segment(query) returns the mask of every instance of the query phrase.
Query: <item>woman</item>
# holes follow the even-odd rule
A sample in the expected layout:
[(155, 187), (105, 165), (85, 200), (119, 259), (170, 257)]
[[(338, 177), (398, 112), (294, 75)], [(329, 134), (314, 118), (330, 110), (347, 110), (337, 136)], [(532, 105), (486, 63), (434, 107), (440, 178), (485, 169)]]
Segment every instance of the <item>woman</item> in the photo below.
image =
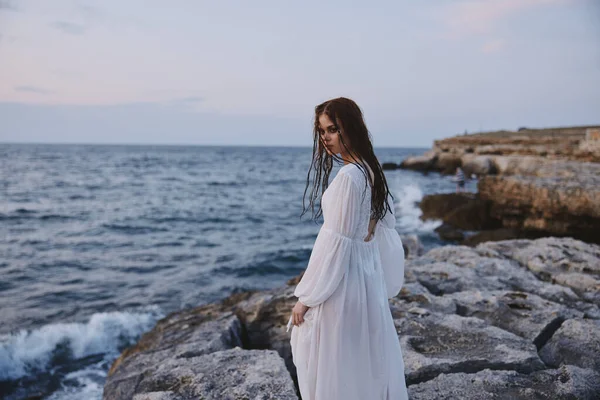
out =
[[(296, 367), (300, 392), (303, 400), (401, 400), (408, 399), (404, 375), (404, 365), (398, 337), (387, 299), (398, 295), (404, 280), (404, 252), (400, 238), (395, 228), (393, 198), (389, 192), (383, 171), (374, 153), (369, 133), (364, 122), (361, 110), (351, 99), (337, 98), (318, 105), (315, 110), (313, 161), (315, 183), (310, 200), (314, 212), (314, 201), (318, 196), (318, 188), (326, 189), (320, 198), (324, 221), (317, 237), (306, 269), (294, 292), (299, 299), (292, 311), (288, 328), (292, 325), (291, 344), (293, 361)], [(331, 183), (327, 186), (334, 159), (344, 163)]]

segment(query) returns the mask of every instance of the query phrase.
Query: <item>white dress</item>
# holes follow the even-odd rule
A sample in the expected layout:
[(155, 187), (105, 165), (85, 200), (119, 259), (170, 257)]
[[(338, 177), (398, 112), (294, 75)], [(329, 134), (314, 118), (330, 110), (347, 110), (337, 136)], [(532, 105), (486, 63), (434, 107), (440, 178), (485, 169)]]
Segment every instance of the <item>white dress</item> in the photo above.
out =
[[(384, 219), (377, 222), (374, 237), (366, 242), (371, 213), (371, 190), (358, 166), (349, 162), (341, 168), (323, 195), (321, 204), (324, 220), (315, 242), (306, 270), (294, 293), (302, 303), (310, 307), (304, 316), (304, 322), (292, 328), (291, 337), (292, 358), (297, 370), (300, 393), (303, 400), (408, 400), (401, 348), (387, 299), (398, 294), (404, 282), (404, 252), (399, 234), (395, 229), (395, 215), (388, 212)], [(392, 197), (387, 197), (393, 211)]]

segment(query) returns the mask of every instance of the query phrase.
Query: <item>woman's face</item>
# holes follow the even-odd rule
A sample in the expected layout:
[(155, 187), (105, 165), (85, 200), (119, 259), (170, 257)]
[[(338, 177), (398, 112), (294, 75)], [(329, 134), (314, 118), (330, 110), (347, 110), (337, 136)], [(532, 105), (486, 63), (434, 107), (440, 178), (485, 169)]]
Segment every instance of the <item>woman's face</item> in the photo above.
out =
[(319, 134), (321, 142), (325, 147), (326, 150), (329, 155), (338, 154), (342, 153), (343, 147), (340, 140), (340, 129), (336, 127), (334, 123), (327, 115), (323, 113), (318, 117), (319, 123)]

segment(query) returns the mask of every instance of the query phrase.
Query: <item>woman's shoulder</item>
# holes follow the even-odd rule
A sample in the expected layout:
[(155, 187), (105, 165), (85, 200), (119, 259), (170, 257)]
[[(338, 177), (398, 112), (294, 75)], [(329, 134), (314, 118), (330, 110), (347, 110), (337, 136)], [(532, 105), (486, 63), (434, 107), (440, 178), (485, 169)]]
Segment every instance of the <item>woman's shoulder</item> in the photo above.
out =
[(353, 163), (348, 163), (341, 167), (338, 173), (342, 173), (347, 174), (351, 176), (356, 176), (357, 173), (361, 173), (360, 167), (357, 164)]
[(336, 178), (341, 177), (339, 178), (351, 180), (360, 190), (365, 184), (365, 182), (363, 173), (358, 165), (352, 163), (348, 163), (341, 167), (337, 173)]

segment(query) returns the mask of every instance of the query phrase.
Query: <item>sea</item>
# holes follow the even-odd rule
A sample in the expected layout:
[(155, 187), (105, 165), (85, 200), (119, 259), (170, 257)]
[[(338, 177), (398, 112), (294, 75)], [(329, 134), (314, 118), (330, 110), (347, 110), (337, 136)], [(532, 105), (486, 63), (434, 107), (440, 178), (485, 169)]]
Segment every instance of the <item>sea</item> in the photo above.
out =
[[(132, 344), (159, 319), (171, 312), (216, 301), (241, 290), (277, 288), (304, 271), (322, 220), (313, 221), (311, 209), (301, 217), (306, 180), (313, 148), (307, 147), (38, 144), (3, 143), (0, 148), (0, 399), (100, 400), (109, 367), (123, 349)], [(394, 200), (398, 232), (418, 235), (426, 250), (445, 244), (434, 231), (441, 221), (421, 221), (418, 203), (426, 194), (456, 191), (451, 177), (398, 169), (384, 171)], [(380, 162), (400, 163), (406, 156), (422, 154), (426, 148), (374, 148)], [(476, 191), (476, 182), (467, 182), (467, 190)], [(330, 176), (330, 182), (341, 166), (336, 164)]]

